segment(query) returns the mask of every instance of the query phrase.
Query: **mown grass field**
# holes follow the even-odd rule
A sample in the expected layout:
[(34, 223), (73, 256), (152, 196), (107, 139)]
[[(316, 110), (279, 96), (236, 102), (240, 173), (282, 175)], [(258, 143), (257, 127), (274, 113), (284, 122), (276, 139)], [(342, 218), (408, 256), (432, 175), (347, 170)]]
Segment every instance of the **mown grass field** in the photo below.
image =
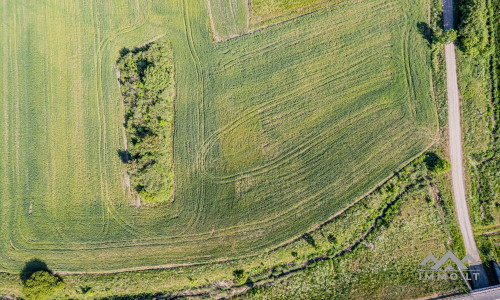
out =
[[(209, 262), (256, 255), (294, 238), (321, 223), (365, 194), (429, 146), (436, 134), (437, 118), (432, 94), (428, 45), (417, 29), (417, 23), (428, 21), (429, 1), (384, 0), (346, 1), (332, 9), (315, 13), (222, 43), (212, 43), (207, 6), (188, 0), (172, 1), (51, 1), (3, 0), (2, 5), (1, 58), (0, 121), (2, 163), (1, 197), (0, 270), (18, 272), (27, 260), (35, 257), (44, 261), (55, 271), (103, 271)], [(176, 181), (174, 202), (165, 205), (135, 207), (126, 195), (122, 181), (123, 169), (117, 151), (123, 147), (123, 112), (115, 66), (121, 48), (139, 46), (159, 37), (170, 39), (174, 51), (176, 76), (174, 159)]]

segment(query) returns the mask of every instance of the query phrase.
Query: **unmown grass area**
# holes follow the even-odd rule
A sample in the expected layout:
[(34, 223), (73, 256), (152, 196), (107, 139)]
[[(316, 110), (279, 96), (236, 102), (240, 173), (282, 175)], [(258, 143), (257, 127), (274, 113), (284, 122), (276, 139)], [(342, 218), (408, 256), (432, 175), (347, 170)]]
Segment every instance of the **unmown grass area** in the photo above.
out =
[(285, 21), (311, 12), (322, 8), (329, 7), (341, 2), (342, 0), (272, 0), (268, 1), (264, 0), (248, 0), (250, 4), (250, 23), (253, 28), (257, 28), (279, 22)]

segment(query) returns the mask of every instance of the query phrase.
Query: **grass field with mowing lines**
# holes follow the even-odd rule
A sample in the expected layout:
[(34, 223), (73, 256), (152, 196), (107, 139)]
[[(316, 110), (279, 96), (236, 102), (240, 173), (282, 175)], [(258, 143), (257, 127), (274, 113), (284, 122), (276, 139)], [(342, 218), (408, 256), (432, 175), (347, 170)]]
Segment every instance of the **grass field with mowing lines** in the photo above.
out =
[[(437, 127), (436, 114), (432, 97), (428, 47), (417, 29), (417, 23), (427, 21), (429, 1), (383, 0), (347, 1), (337, 6), (222, 43), (212, 43), (207, 7), (187, 0), (174, 2), (154, 1), (51, 1), (3, 0), (1, 42), (0, 77), (4, 88), (0, 92), (2, 175), (0, 186), (1, 208), (0, 269), (17, 272), (27, 260), (36, 257), (43, 260), (55, 271), (99, 271), (205, 262), (255, 255), (296, 237), (327, 219), (363, 195), (425, 149), (434, 139)], [(124, 169), (116, 152), (123, 147), (123, 109), (116, 75), (115, 62), (122, 47), (134, 48), (159, 37), (171, 40), (175, 60), (177, 97), (175, 104), (174, 159), (176, 181), (175, 202), (156, 207), (135, 207), (125, 194), (122, 180)]]

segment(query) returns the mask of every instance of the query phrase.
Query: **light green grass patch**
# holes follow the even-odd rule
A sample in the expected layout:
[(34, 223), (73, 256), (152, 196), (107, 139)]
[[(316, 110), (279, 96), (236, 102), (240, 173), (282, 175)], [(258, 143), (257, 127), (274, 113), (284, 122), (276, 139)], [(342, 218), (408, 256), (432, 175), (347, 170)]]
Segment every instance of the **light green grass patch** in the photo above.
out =
[(244, 126), (239, 126), (228, 132), (225, 136), (221, 138), (221, 147), (223, 151), (223, 157), (225, 162), (231, 162), (228, 163), (226, 172), (233, 172), (243, 168), (247, 168), (250, 166), (256, 166), (264, 157), (263, 149), (265, 145), (261, 141), (260, 128), (260, 124), (259, 120), (254, 118), (249, 120)]

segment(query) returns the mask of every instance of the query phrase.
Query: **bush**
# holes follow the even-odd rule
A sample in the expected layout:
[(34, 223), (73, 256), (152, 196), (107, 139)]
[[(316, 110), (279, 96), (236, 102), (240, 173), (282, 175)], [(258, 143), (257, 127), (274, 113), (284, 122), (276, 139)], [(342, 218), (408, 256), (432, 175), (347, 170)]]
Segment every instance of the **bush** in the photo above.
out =
[(430, 152), (426, 154), (425, 158), (425, 162), (428, 170), (434, 174), (434, 175), (438, 175), (449, 172), (451, 168), (451, 166), (450, 162), (437, 156), (435, 153)]
[(233, 274), (237, 283), (240, 284), (244, 284), (246, 282), (247, 278), (246, 272), (242, 269), (238, 269), (233, 271)]
[(37, 271), (31, 275), (31, 277), (26, 280), (23, 286), (22, 291), (27, 299), (49, 299), (54, 295), (56, 291), (64, 288), (64, 284), (60, 278), (52, 274), (47, 271)]
[(437, 175), (438, 175), (449, 172), (451, 168), (451, 166), (450, 162), (444, 159), (441, 159), (436, 165), (432, 171)]
[(457, 34), (456, 30), (452, 29), (451, 29), (447, 31), (441, 36), (441, 42), (445, 44), (452, 43), (457, 39)]

